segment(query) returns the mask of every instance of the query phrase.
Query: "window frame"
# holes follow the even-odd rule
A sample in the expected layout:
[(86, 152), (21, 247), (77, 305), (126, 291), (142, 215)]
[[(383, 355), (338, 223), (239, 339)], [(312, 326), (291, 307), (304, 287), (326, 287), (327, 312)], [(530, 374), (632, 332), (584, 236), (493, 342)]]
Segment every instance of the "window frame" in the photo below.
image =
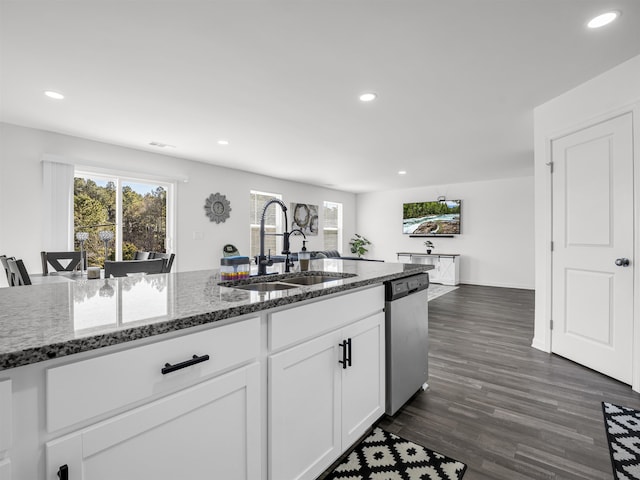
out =
[[(259, 243), (257, 246), (255, 256), (253, 251), (252, 234), (255, 229), (260, 230), (260, 215), (264, 207), (263, 204), (259, 211), (256, 208), (256, 218), (250, 218), (249, 241), (249, 247), (250, 257), (252, 258), (259, 255)], [(275, 198), (283, 202), (282, 194), (251, 189), (250, 192), (250, 205), (249, 212), (251, 217), (252, 205), (255, 201), (257, 207), (257, 201), (253, 198), (257, 195)], [(276, 234), (281, 234), (283, 231), (283, 214), (275, 214), (275, 225), (265, 224), (265, 227), (275, 227)], [(276, 236), (275, 239), (276, 240), (275, 245), (276, 252), (272, 252), (272, 255), (279, 255), (282, 250), (282, 236)], [(253, 223), (255, 219), (258, 223)], [(267, 251), (264, 255), (268, 255)], [(279, 207), (273, 207), (277, 209)]]
[[(176, 210), (175, 199), (175, 192), (177, 188), (177, 181), (152, 175), (147, 176), (143, 174), (91, 167), (76, 166), (74, 170), (74, 178), (78, 177), (103, 180), (114, 181), (116, 188), (116, 219), (114, 244), (115, 248), (115, 261), (122, 261), (122, 250), (123, 238), (122, 223), (123, 219), (122, 200), (123, 196), (122, 189), (124, 183), (134, 183), (151, 184), (163, 187), (166, 191), (166, 223), (165, 250), (168, 252), (175, 252), (177, 243), (176, 240), (176, 227), (175, 214)], [(71, 226), (75, 229), (75, 223)]]
[[(344, 229), (343, 222), (343, 205), (341, 202), (337, 202), (325, 200), (323, 203), (323, 246), (325, 250), (327, 250), (325, 232), (330, 231), (336, 231), (337, 233), (336, 238), (337, 236), (336, 244), (337, 242), (337, 249), (342, 255), (343, 237), (343, 233)], [(326, 223), (326, 212), (328, 208), (333, 208), (334, 206), (337, 207), (337, 221), (338, 227), (328, 227)]]

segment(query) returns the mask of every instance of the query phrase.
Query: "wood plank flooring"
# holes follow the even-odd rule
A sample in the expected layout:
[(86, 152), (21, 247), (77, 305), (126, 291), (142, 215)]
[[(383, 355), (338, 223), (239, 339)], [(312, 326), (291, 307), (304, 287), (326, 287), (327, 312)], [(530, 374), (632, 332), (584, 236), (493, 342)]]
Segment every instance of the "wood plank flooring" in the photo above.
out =
[(527, 290), (462, 285), (459, 289), (429, 302), (430, 364), (429, 389), (417, 395), (393, 417), (383, 417), (379, 425), (410, 440), (466, 463), (468, 468), (463, 480), (526, 480), (530, 479), (609, 480), (613, 479), (600, 404), (605, 401), (640, 409), (640, 396), (628, 386), (560, 357), (530, 348), (533, 332), (534, 292)]

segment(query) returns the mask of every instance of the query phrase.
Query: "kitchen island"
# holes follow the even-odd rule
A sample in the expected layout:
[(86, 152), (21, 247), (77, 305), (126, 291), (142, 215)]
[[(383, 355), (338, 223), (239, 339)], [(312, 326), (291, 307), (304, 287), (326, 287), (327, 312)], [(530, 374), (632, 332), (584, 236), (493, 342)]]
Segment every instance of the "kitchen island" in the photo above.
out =
[(51, 479), (228, 478), (266, 479), (315, 478), (376, 421), (384, 411), (384, 282), (423, 271), (425, 266), (325, 259), (312, 261), (311, 268), (337, 277), (335, 281), (274, 291), (246, 291), (221, 285), (217, 270), (62, 283), (0, 290), (0, 479)]

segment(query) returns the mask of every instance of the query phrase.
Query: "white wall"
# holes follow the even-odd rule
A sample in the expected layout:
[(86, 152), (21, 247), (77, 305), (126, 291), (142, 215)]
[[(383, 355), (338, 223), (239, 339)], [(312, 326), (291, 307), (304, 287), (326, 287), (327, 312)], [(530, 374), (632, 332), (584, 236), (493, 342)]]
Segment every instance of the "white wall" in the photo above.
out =
[(532, 289), (534, 285), (534, 230), (533, 226), (534, 204), (534, 177), (521, 177), (510, 179), (454, 184), (361, 194), (357, 195), (357, 232), (370, 240), (373, 244), (366, 257), (396, 262), (396, 252), (425, 252), (424, 239), (411, 237), (402, 234), (402, 204), (407, 202), (432, 201), (443, 195), (450, 199), (461, 199), (461, 234), (450, 238), (434, 238), (435, 253), (461, 253), (460, 277), (461, 283)]
[[(640, 129), (638, 111), (640, 111), (640, 56), (636, 56), (591, 80), (534, 109), (535, 149), (534, 166), (535, 188), (535, 233), (536, 269), (535, 287), (536, 291), (534, 347), (549, 352), (551, 348), (551, 338), (549, 324), (551, 317), (551, 254), (550, 250), (551, 232), (551, 205), (550, 172), (546, 163), (550, 161), (550, 141), (554, 139), (626, 111), (634, 112), (634, 120), (636, 187), (636, 236), (640, 225), (640, 209), (638, 203), (640, 160)], [(640, 346), (640, 314), (636, 308), (635, 345)], [(636, 267), (636, 285), (640, 279), (640, 269)], [(640, 372), (640, 360), (635, 359), (636, 372)], [(640, 250), (637, 242), (636, 247), (636, 256)], [(640, 303), (636, 293), (636, 305)], [(640, 382), (636, 375), (636, 385)], [(639, 353), (635, 347), (636, 358)]]
[[(285, 204), (292, 202), (315, 204), (321, 207), (324, 200), (343, 203), (343, 252), (348, 252), (348, 240), (354, 234), (356, 198), (354, 194), (249, 173), (69, 136), (0, 123), (0, 253), (23, 258), (29, 272), (41, 272), (39, 252), (48, 248), (42, 244), (42, 157), (47, 154), (65, 157), (86, 165), (108, 167), (131, 172), (149, 172), (155, 175), (177, 179), (188, 177), (188, 183), (179, 182), (177, 186), (177, 206), (176, 215), (177, 229), (175, 270), (182, 271), (217, 268), (224, 244), (233, 242), (244, 255), (249, 253), (249, 191), (253, 189), (282, 194)], [(218, 225), (205, 216), (204, 205), (208, 195), (218, 192), (226, 196), (232, 207), (230, 218)], [(322, 234), (309, 238), (308, 249), (323, 249)], [(301, 248), (301, 237), (295, 236), (292, 240), (292, 251)], [(0, 278), (0, 285), (6, 285), (6, 278)]]

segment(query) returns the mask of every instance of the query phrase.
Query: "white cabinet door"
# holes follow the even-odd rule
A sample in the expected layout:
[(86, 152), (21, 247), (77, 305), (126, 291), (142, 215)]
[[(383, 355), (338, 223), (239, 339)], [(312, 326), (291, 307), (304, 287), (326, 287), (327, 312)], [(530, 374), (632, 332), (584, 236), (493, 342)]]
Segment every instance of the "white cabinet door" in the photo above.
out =
[(269, 396), (270, 400), (269, 417), (269, 478), (273, 480), (290, 480), (316, 477), (339, 456), (341, 447), (340, 408), (340, 371), (338, 367), (338, 345), (342, 338), (339, 331), (327, 334), (269, 357)]
[(12, 431), (13, 427), (12, 408), (12, 380), (8, 379), (6, 380), (0, 381), (0, 453), (9, 449), (12, 445)]
[(371, 425), (385, 412), (385, 365), (384, 334), (384, 314), (382, 312), (344, 329), (342, 333), (343, 337), (351, 340), (351, 361), (349, 366), (342, 370), (342, 417), (343, 449), (347, 448), (362, 436)]
[(199, 384), (46, 444), (46, 480), (58, 480), (57, 472), (66, 465), (69, 480), (136, 480), (151, 478), (155, 480), (194, 479), (260, 479), (260, 390), (259, 364), (254, 364)]
[(0, 462), (0, 480), (11, 480), (11, 463), (10, 459), (5, 459), (1, 461)]
[(432, 280), (436, 283), (440, 283), (446, 285), (459, 285), (459, 257), (447, 256), (442, 256), (438, 258), (437, 272), (437, 280)]
[[(384, 413), (385, 386), (384, 373), (384, 314), (380, 312), (349, 326), (271, 356), (269, 360), (269, 397), (270, 401), (269, 424), (269, 479), (274, 480), (290, 480), (315, 479), (352, 444)], [(350, 353), (340, 344), (351, 339), (350, 363), (345, 369), (340, 362)]]

